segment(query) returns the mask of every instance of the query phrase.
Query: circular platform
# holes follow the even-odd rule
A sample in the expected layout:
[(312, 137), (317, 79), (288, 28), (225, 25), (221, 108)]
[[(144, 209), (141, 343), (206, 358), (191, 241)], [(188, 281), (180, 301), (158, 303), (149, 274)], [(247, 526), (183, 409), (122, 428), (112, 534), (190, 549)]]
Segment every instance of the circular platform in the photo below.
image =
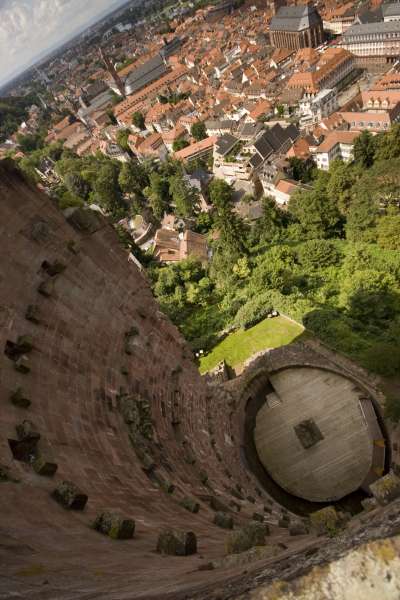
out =
[(380, 434), (371, 402), (352, 381), (336, 373), (318, 368), (299, 367), (286, 369), (270, 375), (270, 386), (266, 393), (266, 402), (257, 414), (254, 438), (260, 461), (271, 476), (283, 489), (296, 496), (315, 502), (328, 502), (340, 499), (359, 488), (367, 477), (372, 465), (374, 442), (374, 436)]

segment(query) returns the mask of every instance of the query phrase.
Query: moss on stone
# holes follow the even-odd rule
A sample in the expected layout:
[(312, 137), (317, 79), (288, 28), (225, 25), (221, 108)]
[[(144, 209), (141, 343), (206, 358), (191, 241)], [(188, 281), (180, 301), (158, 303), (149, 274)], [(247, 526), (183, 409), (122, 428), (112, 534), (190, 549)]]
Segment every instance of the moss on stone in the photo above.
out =
[(190, 531), (183, 531), (168, 529), (160, 533), (157, 544), (157, 552), (163, 554), (179, 556), (186, 556), (194, 554), (197, 552), (197, 539), (195, 534)]
[(331, 536), (335, 536), (341, 524), (339, 515), (338, 514), (333, 506), (329, 506), (315, 512), (311, 513), (310, 518), (311, 525), (313, 530), (319, 535), (323, 534), (327, 534)]
[(107, 535), (113, 539), (130, 539), (133, 537), (135, 530), (135, 520), (125, 518), (115, 512), (106, 511), (98, 515), (93, 524), (94, 529), (105, 535)]
[(265, 538), (269, 531), (266, 525), (256, 522), (251, 522), (246, 526), (231, 533), (228, 537), (225, 544), (225, 549), (227, 554), (235, 554), (244, 552), (255, 546), (264, 546), (266, 543)]
[(180, 502), (180, 505), (187, 510), (192, 513), (198, 513), (200, 508), (200, 505), (193, 499), (188, 497), (184, 497)]
[(27, 409), (31, 405), (31, 401), (25, 396), (21, 387), (18, 387), (10, 396), (10, 400), (16, 407)]
[(223, 512), (217, 512), (214, 517), (213, 522), (216, 525), (222, 528), (227, 529), (233, 529), (234, 525), (234, 523), (233, 518), (229, 515)]
[(400, 478), (396, 476), (392, 471), (370, 485), (370, 489), (373, 495), (377, 502), (381, 505), (385, 505), (391, 502), (400, 496)]
[(85, 507), (88, 499), (87, 495), (81, 492), (75, 484), (69, 481), (63, 481), (52, 493), (53, 498), (66, 509), (75, 510), (83, 510)]

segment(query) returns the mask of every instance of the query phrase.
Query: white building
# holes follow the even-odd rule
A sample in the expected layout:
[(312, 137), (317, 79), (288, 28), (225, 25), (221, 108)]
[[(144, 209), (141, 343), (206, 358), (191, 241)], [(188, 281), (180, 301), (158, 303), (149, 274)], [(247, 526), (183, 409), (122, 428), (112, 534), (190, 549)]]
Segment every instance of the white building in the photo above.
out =
[(316, 96), (306, 93), (299, 103), (299, 112), (301, 116), (300, 125), (302, 124), (302, 121), (309, 123), (316, 123), (327, 117), (338, 109), (337, 94), (335, 89), (322, 89)]
[(353, 147), (355, 139), (362, 133), (359, 131), (344, 131), (336, 130), (329, 133), (323, 142), (316, 149), (314, 155), (316, 164), (319, 169), (328, 170), (332, 161), (339, 159), (344, 162), (348, 162), (353, 159)]

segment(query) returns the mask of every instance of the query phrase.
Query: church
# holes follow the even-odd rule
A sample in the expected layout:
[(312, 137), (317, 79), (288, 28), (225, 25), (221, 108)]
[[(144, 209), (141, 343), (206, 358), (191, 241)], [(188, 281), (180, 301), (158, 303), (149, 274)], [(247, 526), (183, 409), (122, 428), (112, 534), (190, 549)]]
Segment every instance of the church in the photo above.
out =
[(306, 47), (318, 47), (323, 41), (324, 37), (322, 20), (318, 12), (311, 2), (305, 5), (289, 6), (281, 7), (273, 17), (270, 24), (270, 42), (272, 46), (279, 48), (287, 48), (295, 50)]

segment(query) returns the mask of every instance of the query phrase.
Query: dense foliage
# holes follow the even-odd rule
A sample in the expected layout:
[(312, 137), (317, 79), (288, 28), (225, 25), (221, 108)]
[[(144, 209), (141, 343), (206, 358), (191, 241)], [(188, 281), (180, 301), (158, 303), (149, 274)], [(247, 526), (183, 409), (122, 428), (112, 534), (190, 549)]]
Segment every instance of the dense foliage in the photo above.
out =
[[(384, 375), (394, 375), (400, 370), (400, 350), (398, 342), (400, 330), (400, 181), (400, 127), (396, 125), (390, 133), (373, 137), (363, 133), (356, 150), (356, 160), (350, 164), (335, 162), (329, 172), (314, 172), (311, 186), (295, 195), (284, 212), (271, 199), (263, 198), (263, 216), (250, 226), (235, 212), (230, 185), (215, 179), (209, 189), (209, 197), (214, 207), (211, 223), (213, 258), (208, 268), (201, 266), (201, 278), (195, 270), (193, 280), (186, 277), (183, 284), (176, 279), (177, 266), (165, 266), (152, 272), (156, 295), (166, 310), (195, 347), (210, 347), (223, 329), (232, 326), (246, 326), (273, 308), (305, 324), (308, 329), (329, 345), (351, 356), (364, 366)], [(187, 294), (192, 285), (199, 296)], [(158, 283), (169, 280), (168, 289)], [(199, 287), (199, 281), (204, 279), (208, 285)], [(300, 179), (301, 165), (296, 165)]]

